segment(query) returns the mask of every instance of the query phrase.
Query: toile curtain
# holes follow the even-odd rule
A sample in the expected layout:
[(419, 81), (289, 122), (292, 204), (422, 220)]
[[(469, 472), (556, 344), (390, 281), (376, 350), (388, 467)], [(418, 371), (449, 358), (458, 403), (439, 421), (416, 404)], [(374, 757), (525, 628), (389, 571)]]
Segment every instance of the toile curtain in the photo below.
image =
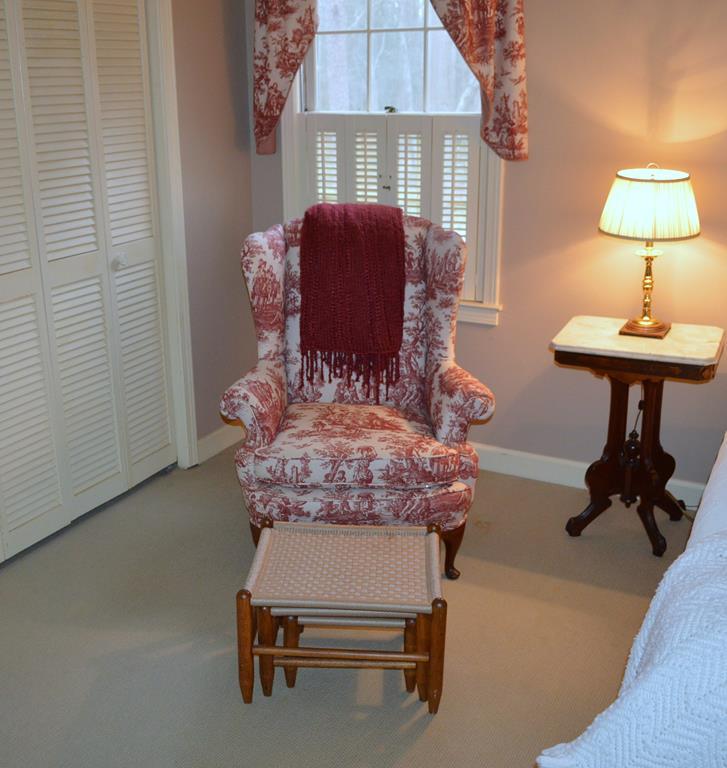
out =
[[(459, 51), (479, 82), (481, 92), (482, 114), (481, 137), (501, 157), (508, 160), (524, 160), (528, 155), (527, 91), (526, 86), (523, 0), (429, 0)], [(317, 24), (316, 0), (255, 0), (254, 65), (254, 131), (258, 155), (275, 153), (275, 131), (295, 76), (314, 38)]]
[(255, 0), (255, 19), (253, 60), (254, 80), (253, 97), (254, 129), (257, 154), (273, 154), (275, 150), (275, 131), (295, 76), (314, 38), (317, 25), (316, 0)]
[(482, 112), (481, 137), (500, 157), (508, 160), (525, 160), (528, 155), (527, 93), (526, 86), (523, 0), (430, 0), (433, 7), (459, 51), (479, 82), (481, 93)]

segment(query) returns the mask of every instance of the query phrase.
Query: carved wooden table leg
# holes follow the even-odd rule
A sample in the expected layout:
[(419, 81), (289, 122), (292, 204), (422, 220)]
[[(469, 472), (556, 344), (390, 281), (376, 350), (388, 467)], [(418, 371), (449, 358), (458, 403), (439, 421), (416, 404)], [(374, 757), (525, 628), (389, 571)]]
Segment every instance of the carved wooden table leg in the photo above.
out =
[(677, 499), (667, 490), (665, 489), (660, 497), (654, 501), (655, 505), (667, 513), (671, 521), (678, 521), (683, 517), (684, 513), (685, 507), (682, 501)]
[(653, 511), (655, 502), (663, 497), (666, 480), (660, 476), (654, 459), (660, 457), (658, 435), (663, 387), (663, 380), (645, 380), (643, 384), (644, 390), (644, 402), (640, 473), (641, 477), (640, 500), (637, 512), (652, 544), (653, 555), (662, 556), (666, 549), (666, 542), (659, 530), (655, 521)]
[(653, 503), (667, 513), (671, 521), (679, 521), (683, 516), (684, 508), (683, 503), (676, 499), (665, 487), (675, 470), (676, 463), (673, 457), (664, 450), (660, 442), (660, 432), (663, 391), (663, 381), (659, 381), (660, 385), (653, 395), (657, 401), (654, 427), (654, 464), (660, 480), (660, 493)]
[(611, 505), (610, 495), (620, 492), (622, 483), (622, 471), (619, 460), (620, 454), (625, 440), (627, 416), (629, 385), (609, 376), (611, 395), (607, 441), (601, 457), (589, 466), (585, 480), (590, 493), (590, 503), (579, 515), (569, 519), (566, 525), (566, 530), (570, 536), (579, 536), (586, 527)]

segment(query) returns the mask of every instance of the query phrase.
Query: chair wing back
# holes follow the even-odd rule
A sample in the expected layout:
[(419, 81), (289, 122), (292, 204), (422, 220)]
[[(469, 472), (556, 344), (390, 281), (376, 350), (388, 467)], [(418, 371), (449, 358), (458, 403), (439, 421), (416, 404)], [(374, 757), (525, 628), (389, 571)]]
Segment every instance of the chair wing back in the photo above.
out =
[(241, 264), (250, 299), (256, 333), (259, 360), (269, 359), (273, 360), (282, 358), (284, 354), (285, 321), (284, 308), (284, 274), (287, 249), (282, 225), (275, 225), (266, 231), (249, 235), (244, 242), (241, 254)]
[[(464, 274), (466, 251), (463, 241), (456, 233), (445, 230), (422, 218), (404, 217), (406, 277), (403, 338), (400, 354), (400, 379), (386, 395), (382, 386), (380, 402), (418, 413), (425, 413), (425, 386), (428, 369), (439, 360), (453, 356), (457, 312)], [(350, 388), (341, 380), (301, 382), (300, 347), (300, 239), (301, 219), (294, 219), (282, 226), (277, 225), (262, 233), (255, 233), (246, 239), (242, 253), (242, 266), (253, 310), (260, 359), (283, 359), (286, 367), (289, 402), (324, 402), (373, 403), (373, 392), (367, 397), (361, 384), (353, 382)]]
[(464, 280), (466, 261), (466, 245), (457, 233), (443, 228), (437, 225), (431, 225), (428, 230), (423, 248), (426, 274), (426, 304), (424, 310), (427, 341), (427, 376), (444, 359), (454, 360), (457, 316)]

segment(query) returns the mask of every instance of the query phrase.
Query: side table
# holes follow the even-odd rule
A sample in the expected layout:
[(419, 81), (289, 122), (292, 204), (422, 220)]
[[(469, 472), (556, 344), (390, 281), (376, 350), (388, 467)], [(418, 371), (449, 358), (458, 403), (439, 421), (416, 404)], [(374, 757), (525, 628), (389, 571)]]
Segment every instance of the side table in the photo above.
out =
[[(571, 319), (550, 343), (557, 365), (588, 369), (597, 376), (609, 378), (611, 392), (610, 411), (606, 444), (601, 457), (589, 466), (585, 478), (590, 495), (590, 503), (580, 514), (567, 520), (566, 531), (576, 537), (612, 503), (610, 497), (618, 493), (627, 507), (638, 500), (637, 512), (651, 542), (654, 555), (662, 556), (666, 549), (666, 542), (656, 524), (653, 511), (655, 505), (666, 512), (672, 520), (680, 520), (684, 508), (665, 487), (675, 470), (675, 459), (662, 448), (660, 441), (661, 412), (664, 381), (706, 382), (714, 378), (724, 345), (724, 332), (721, 328), (700, 325), (674, 324), (664, 339), (618, 335), (624, 319), (586, 316), (578, 316)], [(641, 382), (643, 386), (643, 400), (638, 404), (643, 412), (642, 435), (632, 432), (626, 440), (629, 391), (630, 385)]]

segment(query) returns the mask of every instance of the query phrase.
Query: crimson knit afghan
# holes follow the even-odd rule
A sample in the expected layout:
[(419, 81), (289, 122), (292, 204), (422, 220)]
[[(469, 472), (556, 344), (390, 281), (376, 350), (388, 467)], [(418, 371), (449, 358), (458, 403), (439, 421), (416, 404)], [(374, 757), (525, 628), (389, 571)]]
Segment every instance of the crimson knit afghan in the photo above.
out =
[(350, 387), (352, 376), (363, 381), (365, 394), (368, 398), (373, 385), (377, 404), (381, 382), (387, 388), (399, 378), (399, 352), (402, 340), (405, 279), (405, 242), (401, 209), (382, 205), (354, 204), (323, 204), (313, 206), (306, 211), (301, 234), (300, 266), (301, 282), (301, 378), (313, 382), (315, 375), (344, 378)]

